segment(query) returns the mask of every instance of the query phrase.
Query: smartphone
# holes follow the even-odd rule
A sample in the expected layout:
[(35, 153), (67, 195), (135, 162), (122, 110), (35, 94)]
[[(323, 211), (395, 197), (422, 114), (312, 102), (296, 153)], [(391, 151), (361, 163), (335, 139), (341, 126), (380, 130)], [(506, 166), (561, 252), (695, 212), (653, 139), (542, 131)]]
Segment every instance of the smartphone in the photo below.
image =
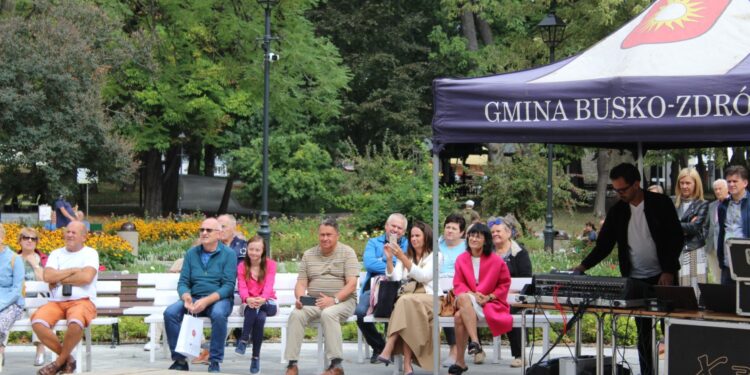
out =
[(390, 244), (395, 245), (397, 244), (397, 239), (398, 241), (397, 235), (393, 233), (389, 233), (388, 236), (388, 240)]
[(62, 287), (62, 295), (65, 297), (70, 297), (72, 294), (72, 288), (73, 286), (69, 284), (63, 284)]
[(306, 296), (300, 296), (300, 302), (301, 302), (303, 306), (315, 306), (316, 302), (317, 299), (315, 297), (304, 295)]

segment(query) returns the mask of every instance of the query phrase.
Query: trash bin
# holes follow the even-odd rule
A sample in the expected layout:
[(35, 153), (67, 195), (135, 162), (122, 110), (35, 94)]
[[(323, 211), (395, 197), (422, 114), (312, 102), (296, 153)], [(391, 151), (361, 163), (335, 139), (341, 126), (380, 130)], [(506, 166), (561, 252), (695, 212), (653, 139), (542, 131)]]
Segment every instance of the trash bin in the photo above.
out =
[(126, 241), (131, 245), (132, 249), (132, 254), (136, 256), (138, 255), (139, 241), (139, 235), (134, 224), (131, 222), (124, 222), (117, 233), (119, 237)]

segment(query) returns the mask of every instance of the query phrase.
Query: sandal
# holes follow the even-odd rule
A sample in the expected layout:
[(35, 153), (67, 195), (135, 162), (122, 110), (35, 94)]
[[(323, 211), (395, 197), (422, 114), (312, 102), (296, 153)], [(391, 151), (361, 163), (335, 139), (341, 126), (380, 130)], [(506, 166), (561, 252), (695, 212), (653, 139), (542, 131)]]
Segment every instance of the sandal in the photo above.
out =
[(478, 353), (483, 352), (482, 348), (480, 343), (476, 342), (470, 342), (468, 345), (468, 354), (473, 355), (477, 354)]
[(464, 372), (468, 371), (468, 366), (463, 368), (460, 366), (456, 364), (454, 364), (449, 367), (448, 372), (449, 374), (460, 375)]

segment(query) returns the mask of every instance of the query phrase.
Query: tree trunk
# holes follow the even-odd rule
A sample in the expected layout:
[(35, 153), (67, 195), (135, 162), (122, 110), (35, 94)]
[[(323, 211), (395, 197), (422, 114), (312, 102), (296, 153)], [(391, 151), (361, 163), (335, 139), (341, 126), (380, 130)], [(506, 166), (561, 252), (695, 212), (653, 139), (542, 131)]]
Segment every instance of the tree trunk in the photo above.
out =
[(464, 37), (466, 37), (468, 45), (468, 50), (473, 51), (478, 50), (478, 45), (476, 29), (474, 19), (474, 13), (468, 10), (464, 10), (461, 15), (462, 25), (462, 29)]
[(476, 22), (478, 23), (480, 36), (485, 46), (492, 45), (493, 43), (493, 38), (492, 31), (489, 24), (484, 20), (480, 17), (476, 16)]
[(204, 160), (204, 175), (213, 177), (215, 173), (215, 166), (216, 148), (211, 145), (205, 145)]
[(179, 146), (173, 146), (166, 152), (165, 165), (165, 170), (163, 178), (162, 203), (164, 213), (176, 213), (177, 211), (178, 191), (179, 151)]
[(678, 186), (677, 179), (679, 173), (680, 167), (679, 162), (680, 161), (676, 160), (671, 162), (670, 173), (670, 184), (672, 188), (670, 191), (665, 190), (665, 194), (670, 195), (677, 193)]
[(582, 167), (582, 163), (580, 158), (577, 159), (572, 160), (569, 166), (569, 170), (568, 172), (571, 177), (571, 181), (575, 186), (582, 189), (584, 185), (584, 181)]
[(217, 214), (218, 215), (226, 214), (228, 209), (228, 205), (235, 178), (234, 174), (230, 174), (227, 179), (227, 181), (219, 208)]
[(188, 144), (189, 150), (185, 153), (187, 153), (189, 162), (188, 167), (187, 173), (191, 175), (199, 175), (200, 171), (201, 157), (202, 145), (200, 141), (196, 141)]
[(606, 214), (606, 190), (609, 179), (609, 172), (610, 150), (600, 149), (597, 152), (597, 185), (595, 202), (594, 207), (594, 215), (597, 217), (604, 217)]
[(142, 154), (143, 165), (145, 166), (144, 179), (144, 203), (143, 205), (145, 216), (157, 217), (162, 215), (162, 171), (161, 154), (158, 150), (152, 149)]
[(500, 143), (489, 143), (485, 145), (487, 145), (488, 151), (488, 162), (493, 165), (496, 165), (501, 163), (504, 156), (503, 152), (504, 148), (504, 144)]
[(0, 14), (7, 15), (11, 15), (14, 13), (15, 7), (15, 0), (0, 0)]

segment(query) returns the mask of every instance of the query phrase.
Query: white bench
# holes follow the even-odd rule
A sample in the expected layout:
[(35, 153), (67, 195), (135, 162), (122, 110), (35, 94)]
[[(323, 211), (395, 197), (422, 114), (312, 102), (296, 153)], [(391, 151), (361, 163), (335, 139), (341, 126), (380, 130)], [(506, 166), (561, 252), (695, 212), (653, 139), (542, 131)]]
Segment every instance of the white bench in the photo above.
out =
[[(90, 373), (92, 366), (91, 364), (92, 360), (91, 353), (92, 339), (91, 326), (98, 325), (111, 325), (119, 322), (116, 317), (96, 317), (84, 331), (84, 338), (79, 342), (75, 352), (75, 356), (77, 364), (76, 373), (80, 373), (84, 370)], [(37, 309), (48, 302), (48, 298), (43, 296), (49, 293), (48, 283), (40, 281), (26, 281), (25, 284), (27, 295), (36, 293), (36, 297), (25, 297), (25, 309), (29, 316)], [(121, 290), (121, 283), (118, 281), (97, 281), (96, 285), (97, 295), (118, 295)], [(120, 297), (96, 297), (95, 304), (97, 308), (106, 309), (120, 308)], [(32, 325), (29, 317), (17, 321), (12, 325), (10, 331), (27, 332), (32, 332)], [(67, 320), (60, 320), (53, 329), (56, 331), (62, 331), (67, 329)], [(84, 340), (86, 345), (85, 354), (85, 364), (82, 359), (83, 353), (82, 345)]]
[[(144, 322), (149, 324), (149, 331), (151, 347), (150, 356), (150, 362), (155, 362), (155, 350), (160, 337), (163, 336), (163, 313), (168, 306), (178, 301), (179, 297), (176, 291), (180, 275), (176, 273), (169, 273), (149, 274), (138, 274), (138, 280), (137, 299), (153, 299), (153, 306), (140, 306), (127, 309), (123, 311), (123, 315), (145, 315)], [(265, 328), (279, 328), (281, 332), (281, 343), (280, 362), (285, 363), (284, 349), (286, 345), (287, 327), (289, 316), (295, 303), (294, 290), (297, 279), (297, 274), (289, 273), (277, 273), (274, 284), (277, 299), (278, 311), (276, 315), (266, 318)], [(235, 293), (233, 310), (228, 319), (228, 330), (235, 328), (242, 328), (244, 320), (240, 307), (242, 302), (239, 295)], [(324, 349), (321, 325), (318, 321), (316, 325), (318, 329), (317, 340), (320, 370), (324, 368)], [(358, 331), (358, 360), (363, 363), (363, 343), (362, 336)], [(164, 339), (163, 355), (166, 359), (170, 355), (169, 350)], [(348, 317), (347, 322), (356, 321), (356, 316)], [(203, 318), (205, 322), (210, 323), (209, 318)], [(361, 278), (365, 275), (361, 274)]]

